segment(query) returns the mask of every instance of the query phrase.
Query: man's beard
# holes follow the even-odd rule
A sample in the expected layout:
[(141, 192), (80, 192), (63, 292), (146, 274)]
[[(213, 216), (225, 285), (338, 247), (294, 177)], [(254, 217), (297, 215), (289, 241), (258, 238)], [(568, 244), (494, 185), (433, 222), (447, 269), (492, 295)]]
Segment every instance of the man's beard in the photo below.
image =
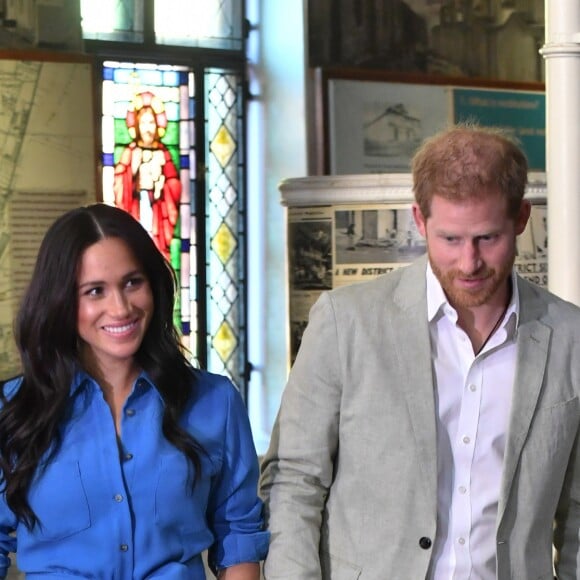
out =
[[(456, 269), (443, 273), (436, 263), (430, 260), (432, 270), (439, 281), (451, 305), (455, 307), (461, 307), (465, 308), (478, 307), (488, 303), (505, 282), (510, 277), (515, 258), (515, 251), (510, 259), (498, 270), (491, 268), (483, 267), (475, 273), (467, 275)], [(485, 280), (484, 286), (478, 289), (472, 291), (468, 289), (459, 288), (453, 283), (457, 278), (465, 280)]]

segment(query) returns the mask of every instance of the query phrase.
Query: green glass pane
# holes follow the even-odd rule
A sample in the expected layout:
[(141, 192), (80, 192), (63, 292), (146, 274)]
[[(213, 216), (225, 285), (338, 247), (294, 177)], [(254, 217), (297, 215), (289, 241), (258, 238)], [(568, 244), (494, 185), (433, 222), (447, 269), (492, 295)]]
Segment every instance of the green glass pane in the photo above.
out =
[(179, 170), (180, 166), (180, 164), (179, 145), (175, 146), (168, 146), (167, 148), (169, 151), (173, 162), (176, 168)]
[(115, 142), (121, 144), (129, 144), (132, 140), (127, 128), (126, 122), (124, 118), (123, 119), (115, 118), (114, 120), (114, 124)]
[(167, 145), (179, 145), (180, 141), (179, 124), (178, 122), (173, 122), (169, 121), (166, 128), (166, 132), (161, 141)]

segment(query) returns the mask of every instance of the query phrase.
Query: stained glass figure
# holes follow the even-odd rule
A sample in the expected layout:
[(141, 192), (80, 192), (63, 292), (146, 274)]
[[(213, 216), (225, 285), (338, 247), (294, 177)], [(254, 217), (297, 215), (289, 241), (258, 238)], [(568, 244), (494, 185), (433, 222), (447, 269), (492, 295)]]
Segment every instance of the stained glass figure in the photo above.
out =
[(179, 205), (182, 188), (177, 169), (172, 160), (170, 152), (161, 140), (167, 126), (167, 118), (163, 102), (152, 91), (144, 91), (136, 94), (126, 115), (127, 129), (133, 140), (123, 151), (115, 169), (114, 192), (116, 205), (130, 213), (148, 229), (160, 251), (169, 259), (171, 242), (179, 215)]

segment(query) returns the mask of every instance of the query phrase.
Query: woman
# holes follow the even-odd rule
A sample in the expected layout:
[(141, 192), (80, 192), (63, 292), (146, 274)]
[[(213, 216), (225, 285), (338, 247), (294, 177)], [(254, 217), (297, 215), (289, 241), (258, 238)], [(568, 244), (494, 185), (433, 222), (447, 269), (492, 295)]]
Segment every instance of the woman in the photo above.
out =
[(238, 392), (226, 378), (193, 369), (182, 352), (172, 320), (175, 288), (174, 274), (148, 234), (135, 219), (121, 209), (99, 204), (64, 213), (49, 229), (40, 248), (33, 276), (17, 317), (16, 334), (24, 375), (4, 385), (0, 418), (0, 465), (3, 475), (3, 492), (0, 498), (0, 577), (5, 577), (9, 552), (17, 549), (18, 565), (27, 577), (123, 579), (164, 578), (170, 580), (206, 578), (200, 554), (208, 548), (209, 563), (220, 579), (259, 579), (259, 562), (266, 554), (269, 533), (262, 531), (261, 503), (256, 494), (258, 467), (246, 413)]

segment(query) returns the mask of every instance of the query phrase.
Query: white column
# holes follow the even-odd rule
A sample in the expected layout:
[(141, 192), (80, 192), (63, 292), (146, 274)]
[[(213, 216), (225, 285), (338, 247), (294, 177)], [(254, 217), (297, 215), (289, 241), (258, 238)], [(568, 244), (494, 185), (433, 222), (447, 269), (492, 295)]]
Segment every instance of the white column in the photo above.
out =
[(580, 305), (580, 0), (546, 0), (546, 42), (540, 53), (545, 57), (547, 108), (546, 112), (547, 136), (548, 236), (549, 285), (552, 291), (562, 297)]
[(306, 89), (305, 22), (306, 0), (246, 0), (250, 22), (257, 25), (252, 40), (249, 69), (252, 92), (255, 96), (248, 109), (249, 136), (253, 139), (249, 147), (248, 220), (248, 270), (250, 294), (248, 298), (249, 325), (248, 329), (249, 357), (254, 366), (249, 387), (249, 410), (255, 442), (259, 455), (265, 452), (288, 374), (288, 313), (286, 263), (286, 233), (285, 208), (281, 205), (278, 185), (281, 180), (290, 177), (307, 175)]

